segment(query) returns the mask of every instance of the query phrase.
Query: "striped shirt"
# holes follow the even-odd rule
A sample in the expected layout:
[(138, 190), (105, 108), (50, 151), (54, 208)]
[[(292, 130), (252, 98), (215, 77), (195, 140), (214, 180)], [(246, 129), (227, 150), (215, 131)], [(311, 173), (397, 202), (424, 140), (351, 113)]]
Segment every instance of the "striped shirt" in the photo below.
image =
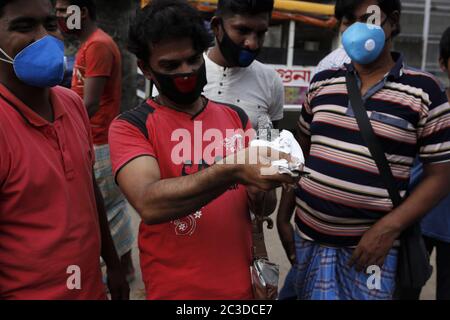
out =
[[(362, 236), (378, 219), (393, 210), (393, 206), (375, 163), (361, 136), (353, 111), (350, 106), (345, 80), (346, 72), (354, 72), (354, 67), (350, 64), (338, 69), (326, 70), (316, 75), (312, 80), (299, 121), (299, 129), (311, 138), (311, 151), (306, 163), (307, 170), (312, 175), (301, 180), (296, 199), (296, 223), (302, 235), (309, 239), (326, 244), (341, 246), (356, 246)], [(443, 88), (434, 77), (426, 73), (405, 66), (401, 55), (393, 52), (393, 57), (396, 64), (383, 80), (369, 90), (363, 97), (368, 114), (375, 132), (382, 144), (402, 197), (406, 192), (414, 159), (418, 155), (424, 164), (429, 164), (450, 161), (450, 106)]]

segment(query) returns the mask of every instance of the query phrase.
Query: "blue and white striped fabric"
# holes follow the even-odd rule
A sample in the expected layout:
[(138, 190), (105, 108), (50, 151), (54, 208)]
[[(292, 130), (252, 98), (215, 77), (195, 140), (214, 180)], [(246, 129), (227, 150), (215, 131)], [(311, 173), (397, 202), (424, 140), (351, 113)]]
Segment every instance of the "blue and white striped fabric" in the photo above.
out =
[(111, 165), (109, 145), (94, 145), (96, 161), (94, 168), (96, 181), (103, 196), (110, 230), (119, 258), (132, 249), (134, 238), (131, 222), (131, 217), (128, 211), (128, 203), (118, 187), (115, 183)]
[(292, 273), (292, 277), (297, 298), (301, 300), (392, 300), (395, 288), (397, 263), (397, 249), (392, 249), (388, 255), (382, 268), (380, 274), (379, 288), (375, 289), (369, 289), (368, 282), (372, 284), (374, 283), (368, 279), (373, 274), (367, 274), (362, 272), (358, 272), (353, 268), (348, 267), (348, 263), (352, 255), (354, 249), (342, 247), (329, 247), (313, 242), (302, 239), (298, 234), (296, 241), (297, 264), (293, 268)]

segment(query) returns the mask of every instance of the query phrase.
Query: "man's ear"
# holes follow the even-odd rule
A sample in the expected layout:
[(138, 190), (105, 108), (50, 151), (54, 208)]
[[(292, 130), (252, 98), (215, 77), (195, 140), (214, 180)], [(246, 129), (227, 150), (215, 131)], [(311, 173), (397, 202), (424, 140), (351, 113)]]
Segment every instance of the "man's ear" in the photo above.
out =
[(342, 20), (341, 20), (337, 23), (339, 23), (339, 33), (341, 34), (346, 30), (346, 26), (344, 24)]
[(213, 32), (216, 38), (219, 38), (220, 36), (220, 23), (222, 18), (218, 17), (219, 16), (215, 16), (210, 20), (211, 29)]
[(441, 68), (441, 69), (443, 72), (447, 72), (448, 70), (448, 65), (447, 67), (443, 58), (440, 58), (439, 60), (439, 64)]
[(393, 33), (398, 34), (400, 31), (400, 13), (399, 11), (395, 11), (393, 12), (392, 12), (389, 18), (390, 21), (393, 29), (392, 32)]
[(150, 70), (149, 72), (148, 64), (143, 61), (144, 60), (138, 59), (137, 63), (139, 68), (142, 72), (147, 80), (152, 80), (152, 76)]

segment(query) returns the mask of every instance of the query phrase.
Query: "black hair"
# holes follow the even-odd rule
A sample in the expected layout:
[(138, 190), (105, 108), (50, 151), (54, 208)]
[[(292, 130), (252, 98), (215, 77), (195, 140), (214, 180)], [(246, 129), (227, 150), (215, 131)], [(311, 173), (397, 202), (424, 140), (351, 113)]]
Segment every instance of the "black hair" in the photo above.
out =
[(443, 34), (440, 41), (440, 57), (443, 61), (446, 68), (449, 68), (448, 61), (450, 58), (450, 28), (449, 26)]
[(212, 45), (212, 37), (206, 28), (204, 20), (201, 17), (199, 12), (183, 0), (155, 0), (142, 9), (138, 9), (135, 17), (130, 26), (128, 44), (128, 50), (145, 63), (148, 63), (151, 52), (151, 46), (165, 40), (187, 38), (191, 38), (194, 48), (198, 53), (203, 52)]
[[(361, 0), (337, 0), (335, 7), (335, 17), (341, 21), (345, 17), (351, 20), (355, 20), (354, 13), (357, 8), (361, 3)], [(400, 14), (402, 9), (401, 0), (378, 0), (378, 4), (382, 12), (384, 12), (389, 18), (397, 10)], [(392, 38), (400, 33), (400, 24), (398, 24), (396, 30), (392, 33)]]
[(274, 0), (219, 0), (218, 2), (216, 15), (221, 17), (225, 17), (238, 14), (245, 15), (252, 15), (264, 13), (271, 15), (274, 7)]
[(80, 9), (85, 8), (87, 8), (89, 13), (89, 16), (91, 20), (96, 21), (97, 17), (97, 9), (95, 4), (93, 0), (69, 0), (70, 4), (78, 6)]
[(3, 16), (3, 10), (5, 6), (14, 1), (15, 0), (0, 0), (0, 17)]

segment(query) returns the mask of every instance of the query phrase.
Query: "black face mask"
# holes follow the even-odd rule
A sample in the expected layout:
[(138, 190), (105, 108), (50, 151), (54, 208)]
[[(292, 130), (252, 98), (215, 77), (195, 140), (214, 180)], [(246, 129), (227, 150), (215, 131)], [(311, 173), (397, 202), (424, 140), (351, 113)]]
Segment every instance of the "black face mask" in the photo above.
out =
[(221, 25), (223, 32), (223, 38), (221, 42), (217, 39), (218, 45), (219, 43), (219, 48), (225, 60), (233, 66), (246, 67), (250, 66), (251, 64), (256, 58), (260, 51), (261, 50), (249, 50), (242, 47), (234, 43), (225, 30), (222, 19), (221, 21)]
[(176, 74), (170, 75), (159, 73), (152, 71), (156, 81), (159, 92), (178, 105), (188, 105), (194, 103), (200, 96), (206, 84), (207, 84), (206, 69), (205, 62), (199, 69), (191, 73), (185, 74)]

